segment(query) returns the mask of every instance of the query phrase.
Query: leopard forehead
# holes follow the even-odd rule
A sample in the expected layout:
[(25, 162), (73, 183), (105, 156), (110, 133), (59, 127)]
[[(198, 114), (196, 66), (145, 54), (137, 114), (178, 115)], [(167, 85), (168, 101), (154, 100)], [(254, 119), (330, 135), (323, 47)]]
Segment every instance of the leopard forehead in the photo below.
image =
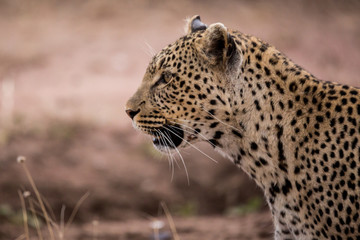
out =
[(179, 69), (182, 65), (187, 63), (192, 64), (187, 60), (193, 57), (193, 61), (196, 61), (195, 56), (196, 53), (194, 44), (197, 39), (200, 40), (203, 35), (199, 32), (193, 34), (187, 35), (180, 38), (172, 44), (170, 44), (164, 48), (152, 58), (152, 60), (149, 64), (147, 71), (147, 73), (154, 75), (157, 71), (163, 68), (170, 67)]

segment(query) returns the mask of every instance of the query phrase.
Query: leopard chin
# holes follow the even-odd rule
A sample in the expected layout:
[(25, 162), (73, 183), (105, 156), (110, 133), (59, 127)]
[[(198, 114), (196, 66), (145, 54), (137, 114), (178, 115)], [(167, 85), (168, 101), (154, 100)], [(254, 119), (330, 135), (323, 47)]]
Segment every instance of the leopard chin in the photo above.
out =
[(161, 149), (166, 148), (174, 149), (180, 145), (183, 141), (184, 137), (184, 132), (180, 126), (178, 125), (170, 125), (166, 124), (161, 127), (157, 128), (155, 131), (152, 131), (153, 138), (152, 141), (154, 145), (157, 149)]

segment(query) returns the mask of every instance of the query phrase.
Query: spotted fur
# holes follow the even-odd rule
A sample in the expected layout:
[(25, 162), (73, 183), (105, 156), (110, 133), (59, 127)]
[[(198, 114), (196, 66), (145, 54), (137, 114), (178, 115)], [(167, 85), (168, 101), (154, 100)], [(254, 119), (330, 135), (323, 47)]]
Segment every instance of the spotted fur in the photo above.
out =
[[(273, 216), (275, 228), (275, 239), (360, 239), (360, 90), (354, 87), (321, 81), (296, 64), (272, 46), (255, 37), (231, 30), (219, 23), (205, 26), (197, 15), (189, 21), (188, 33), (159, 52), (152, 60), (147, 69), (141, 86), (127, 104), (127, 112), (133, 119), (135, 127), (148, 134), (157, 136), (154, 132), (166, 126), (178, 129), (182, 140), (176, 142), (177, 148), (200, 141), (207, 141), (245, 171), (263, 190)], [(168, 137), (176, 141), (176, 135), (168, 133)]]

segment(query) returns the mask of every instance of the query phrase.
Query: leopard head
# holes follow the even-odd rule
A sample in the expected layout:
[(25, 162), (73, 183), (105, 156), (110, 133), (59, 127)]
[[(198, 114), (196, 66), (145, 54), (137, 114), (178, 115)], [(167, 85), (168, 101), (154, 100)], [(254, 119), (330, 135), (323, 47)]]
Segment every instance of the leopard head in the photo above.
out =
[(163, 49), (153, 57), (147, 69), (142, 82), (135, 94), (129, 99), (126, 105), (126, 112), (133, 122), (135, 128), (153, 137), (154, 146), (161, 151), (182, 147), (197, 141), (208, 141), (213, 145), (217, 145), (217, 139), (221, 136), (220, 125), (231, 121), (231, 108), (233, 103), (230, 96), (232, 94), (234, 85), (232, 80), (238, 77), (240, 66), (242, 61), (241, 52), (227, 28), (222, 23), (217, 23), (207, 26), (201, 21), (199, 16), (194, 16), (188, 21), (187, 34)]

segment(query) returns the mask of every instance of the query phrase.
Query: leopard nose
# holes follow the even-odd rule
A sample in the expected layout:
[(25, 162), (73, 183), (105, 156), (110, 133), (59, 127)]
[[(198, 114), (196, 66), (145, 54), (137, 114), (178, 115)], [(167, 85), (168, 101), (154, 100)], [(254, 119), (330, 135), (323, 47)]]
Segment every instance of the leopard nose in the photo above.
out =
[(140, 112), (140, 109), (139, 109), (135, 111), (131, 109), (126, 109), (126, 112), (128, 116), (132, 119)]

